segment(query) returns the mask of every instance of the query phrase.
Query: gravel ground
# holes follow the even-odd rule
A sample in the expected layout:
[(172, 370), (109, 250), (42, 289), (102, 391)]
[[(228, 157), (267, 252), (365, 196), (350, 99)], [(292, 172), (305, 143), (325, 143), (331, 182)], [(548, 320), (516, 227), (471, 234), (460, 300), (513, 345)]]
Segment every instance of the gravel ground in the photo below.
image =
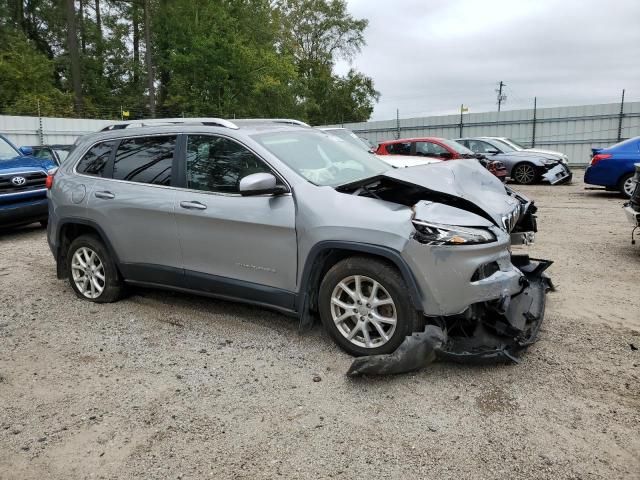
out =
[(96, 305), (76, 299), (67, 283), (58, 281), (43, 229), (30, 227), (0, 234), (0, 478), (30, 479), (239, 478), (454, 478), (619, 479), (640, 477), (640, 301), (639, 290), (640, 247), (630, 245), (630, 229), (621, 210), (622, 200), (611, 193), (587, 191), (579, 179), (572, 186), (519, 188), (538, 202), (540, 230), (532, 255), (555, 260), (550, 272), (558, 290), (548, 296), (547, 316), (539, 340), (517, 365), (481, 367), (437, 363), (418, 373), (385, 378), (351, 380), (344, 375), (352, 359), (337, 349), (319, 328), (301, 336), (293, 319), (261, 309), (186, 295), (139, 289), (118, 304)]

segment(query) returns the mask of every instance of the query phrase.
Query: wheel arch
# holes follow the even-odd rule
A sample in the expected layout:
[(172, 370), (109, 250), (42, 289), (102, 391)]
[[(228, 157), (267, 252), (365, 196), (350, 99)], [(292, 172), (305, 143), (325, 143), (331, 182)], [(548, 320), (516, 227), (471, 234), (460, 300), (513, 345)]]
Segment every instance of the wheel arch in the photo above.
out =
[(413, 307), (418, 311), (423, 311), (422, 298), (415, 277), (407, 264), (398, 251), (386, 247), (357, 242), (337, 241), (323, 241), (313, 246), (307, 256), (302, 272), (299, 292), (296, 303), (296, 309), (300, 314), (301, 326), (310, 325), (310, 312), (317, 310), (317, 299), (320, 283), (325, 274), (333, 265), (346, 258), (357, 255), (380, 259), (394, 266), (400, 273), (407, 286)]
[(106, 234), (98, 224), (90, 220), (77, 218), (62, 219), (58, 224), (57, 237), (58, 242), (56, 247), (55, 256), (57, 267), (57, 276), (59, 279), (66, 278), (68, 272), (66, 272), (66, 257), (68, 249), (74, 239), (82, 235), (89, 234), (96, 235), (103, 243), (114, 260), (119, 274), (120, 274), (119, 260)]

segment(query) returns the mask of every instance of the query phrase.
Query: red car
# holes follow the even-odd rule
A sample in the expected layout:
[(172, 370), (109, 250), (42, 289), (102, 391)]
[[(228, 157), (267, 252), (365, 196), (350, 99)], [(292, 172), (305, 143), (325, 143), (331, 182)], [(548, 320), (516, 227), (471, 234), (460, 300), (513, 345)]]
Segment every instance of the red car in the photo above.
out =
[(447, 160), (477, 158), (487, 169), (502, 181), (505, 181), (507, 174), (506, 168), (502, 162), (488, 160), (484, 156), (476, 154), (462, 145), (454, 141), (437, 137), (423, 137), (419, 138), (402, 139), (386, 141), (379, 144), (375, 153), (378, 155), (397, 155), (420, 156), (435, 158), (441, 160)]

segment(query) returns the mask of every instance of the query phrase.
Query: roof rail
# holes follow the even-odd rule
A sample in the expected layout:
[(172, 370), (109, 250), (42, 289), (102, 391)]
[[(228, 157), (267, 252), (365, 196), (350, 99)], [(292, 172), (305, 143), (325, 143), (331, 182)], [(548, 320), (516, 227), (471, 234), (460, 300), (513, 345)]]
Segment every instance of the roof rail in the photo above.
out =
[(219, 118), (200, 117), (194, 118), (180, 118), (169, 118), (147, 119), (136, 120), (120, 122), (105, 127), (100, 131), (116, 130), (120, 129), (153, 126), (161, 126), (183, 124), (195, 124), (211, 126), (218, 126), (233, 129), (238, 129), (239, 127), (231, 121)]
[(261, 123), (277, 123), (308, 127), (311, 128), (308, 124), (299, 120), (294, 119), (278, 118), (245, 118), (241, 119), (234, 119), (238, 121), (243, 121)]

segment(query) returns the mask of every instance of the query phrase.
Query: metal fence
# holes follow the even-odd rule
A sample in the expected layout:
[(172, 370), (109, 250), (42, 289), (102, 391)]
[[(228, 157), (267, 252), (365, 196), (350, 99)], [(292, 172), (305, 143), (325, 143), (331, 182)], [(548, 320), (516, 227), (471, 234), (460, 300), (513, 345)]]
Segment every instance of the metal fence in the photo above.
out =
[[(618, 141), (618, 137), (625, 138), (640, 136), (640, 102), (629, 102), (624, 104), (622, 114), (620, 103), (566, 107), (530, 109), (415, 118), (334, 125), (346, 127), (375, 143), (391, 139), (426, 136), (434, 136), (454, 139), (464, 136), (502, 136), (511, 138), (527, 146), (562, 151), (568, 155), (571, 163), (577, 165), (589, 163), (591, 148), (610, 145)], [(79, 136), (96, 131), (114, 122), (111, 120), (75, 119), (42, 117), (0, 116), (0, 132), (18, 145), (63, 144), (73, 143)]]
[(560, 151), (567, 154), (571, 163), (575, 165), (583, 165), (589, 162), (591, 155), (591, 148), (607, 146), (617, 142), (619, 135), (622, 139), (640, 136), (640, 102), (625, 103), (621, 114), (621, 103), (567, 107), (543, 108), (531, 109), (438, 116), (334, 125), (351, 129), (357, 134), (375, 143), (390, 139), (430, 136), (441, 137), (453, 139), (462, 137), (483, 136), (495, 136), (508, 137), (526, 146)]
[(106, 126), (112, 124), (114, 120), (97, 120), (39, 117), (11, 116), (0, 116), (0, 134), (4, 135), (18, 146), (28, 145), (32, 146), (46, 144), (72, 144), (80, 136), (97, 131)]

